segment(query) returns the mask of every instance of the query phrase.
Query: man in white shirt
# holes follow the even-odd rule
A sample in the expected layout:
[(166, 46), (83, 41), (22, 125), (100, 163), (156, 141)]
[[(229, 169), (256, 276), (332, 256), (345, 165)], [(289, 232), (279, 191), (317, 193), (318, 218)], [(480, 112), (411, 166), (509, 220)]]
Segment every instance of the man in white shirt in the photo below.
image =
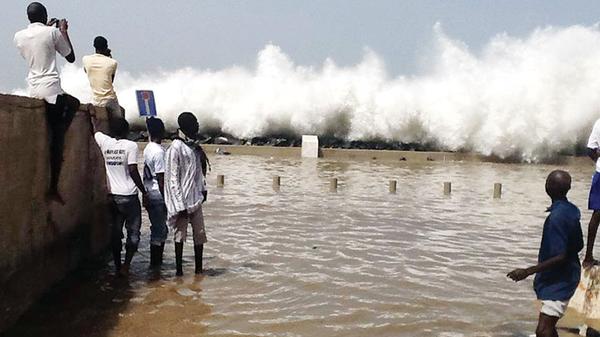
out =
[(147, 128), (149, 133), (150, 139), (144, 150), (144, 182), (148, 195), (148, 202), (146, 207), (151, 224), (150, 253), (150, 265), (152, 268), (161, 266), (165, 243), (168, 233), (168, 229), (166, 223), (167, 211), (164, 198), (165, 151), (161, 144), (165, 131), (164, 123), (159, 118), (149, 118), (147, 121)]
[(108, 46), (108, 41), (102, 35), (95, 38), (93, 43), (96, 53), (92, 55), (84, 56), (82, 60), (84, 69), (87, 75), (93, 94), (93, 103), (98, 106), (107, 108), (110, 118), (116, 117), (124, 118), (124, 110), (119, 104), (113, 85), (116, 73), (118, 62), (112, 58), (111, 51)]
[(598, 263), (593, 259), (593, 250), (598, 227), (600, 223), (600, 140), (600, 119), (595, 122), (589, 138), (587, 147), (589, 156), (595, 163), (595, 172), (593, 176), (589, 195), (588, 208), (594, 212), (589, 220), (586, 253), (583, 262), (583, 267), (586, 268)]
[[(94, 137), (104, 156), (106, 173), (111, 202), (111, 243), (114, 262), (117, 272), (124, 277), (128, 275), (131, 262), (134, 255), (138, 248), (140, 238), (141, 216), (141, 208), (138, 196), (138, 191), (142, 192), (145, 205), (147, 201), (147, 193), (138, 171), (137, 164), (138, 147), (136, 143), (126, 139), (129, 129), (126, 119), (116, 118), (109, 121), (110, 132), (116, 136), (116, 139), (97, 131), (97, 121), (94, 113), (90, 112), (95, 133)], [(127, 233), (125, 262), (121, 265), (121, 257), (123, 230), (124, 225)], [(93, 106), (89, 109), (93, 111)]]
[(199, 274), (203, 272), (202, 265), (203, 244), (207, 242), (202, 211), (202, 204), (206, 199), (206, 191), (205, 176), (209, 163), (205, 153), (196, 140), (199, 127), (198, 123), (194, 115), (188, 112), (184, 112), (178, 118), (178, 124), (185, 138), (176, 138), (166, 152), (165, 165), (165, 201), (168, 212), (168, 223), (174, 228), (174, 235), (176, 259), (176, 274), (179, 276), (183, 275), (182, 262), (183, 247), (187, 234), (188, 222), (192, 225), (195, 259), (195, 273)]
[(47, 104), (47, 118), (50, 136), (50, 160), (51, 174), (48, 195), (51, 199), (64, 203), (58, 191), (58, 185), (63, 158), (64, 137), (80, 104), (79, 100), (65, 93), (61, 87), (60, 78), (56, 62), (56, 52), (60, 54), (70, 63), (75, 62), (75, 55), (68, 34), (68, 22), (64, 19), (60, 20), (52, 19), (49, 23), (46, 8), (38, 2), (33, 2), (27, 8), (27, 14), (31, 24), (27, 28), (16, 33), (14, 37), (14, 42), (20, 53), (27, 62), (29, 69), (27, 80), (30, 97), (44, 99)]

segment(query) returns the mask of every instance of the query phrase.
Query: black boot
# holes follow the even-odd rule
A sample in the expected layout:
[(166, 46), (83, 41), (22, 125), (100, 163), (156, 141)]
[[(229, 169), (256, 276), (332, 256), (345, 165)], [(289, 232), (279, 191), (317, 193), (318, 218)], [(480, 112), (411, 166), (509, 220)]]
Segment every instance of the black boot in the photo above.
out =
[(131, 247), (126, 247), (126, 251), (125, 260), (120, 270), (120, 275), (124, 277), (128, 277), (129, 275), (129, 271), (131, 263), (131, 262), (136, 251), (136, 249)]
[(112, 256), (113, 254), (113, 261), (115, 266), (115, 270), (117, 273), (120, 272), (121, 266), (121, 250), (119, 249), (120, 250), (113, 249)]
[(203, 265), (202, 267), (203, 261), (203, 244), (199, 244), (201, 245), (196, 245), (194, 246), (195, 260), (195, 274), (202, 274), (203, 270)]
[(164, 249), (165, 243), (163, 242), (159, 247), (158, 260), (158, 264), (161, 265), (163, 264), (163, 259)]
[(175, 242), (175, 249), (176, 269), (176, 275), (178, 276), (182, 276), (183, 274), (182, 264), (183, 248), (183, 242), (179, 243)]
[(151, 244), (150, 247), (150, 267), (153, 268), (158, 266), (159, 264), (159, 258), (158, 254), (160, 253), (160, 246), (155, 245)]

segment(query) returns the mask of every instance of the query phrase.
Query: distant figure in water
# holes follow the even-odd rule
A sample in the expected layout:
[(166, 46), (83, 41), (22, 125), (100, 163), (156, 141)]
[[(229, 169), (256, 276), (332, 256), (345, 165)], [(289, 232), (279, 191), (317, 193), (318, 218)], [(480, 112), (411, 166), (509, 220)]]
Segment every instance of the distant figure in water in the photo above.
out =
[(124, 110), (119, 104), (116, 93), (114, 89), (113, 84), (115, 78), (118, 62), (112, 58), (112, 52), (108, 45), (107, 39), (101, 36), (97, 36), (93, 41), (93, 45), (95, 49), (95, 54), (84, 56), (82, 59), (84, 71), (86, 72), (93, 95), (93, 103), (98, 106), (105, 107), (109, 114), (109, 119), (114, 118), (124, 118)]
[(578, 253), (583, 247), (583, 238), (580, 223), (580, 212), (578, 208), (567, 200), (567, 194), (571, 187), (571, 176), (565, 171), (555, 170), (547, 178), (545, 188), (552, 201), (551, 206), (547, 209), (550, 213), (544, 223), (542, 238), (537, 265), (524, 269), (516, 269), (507, 274), (508, 277), (517, 282), (535, 274), (534, 287), (537, 297), (542, 304), (535, 336), (542, 337), (558, 337), (556, 326), (558, 320), (563, 316), (569, 301), (576, 289), (580, 280), (581, 268)]
[(196, 139), (199, 127), (196, 117), (192, 113), (184, 112), (178, 118), (179, 129), (183, 133), (182, 138), (175, 138), (166, 153), (165, 184), (165, 200), (168, 212), (168, 223), (174, 230), (175, 251), (176, 259), (176, 274), (179, 276), (183, 275), (182, 261), (183, 247), (187, 234), (188, 222), (192, 225), (195, 259), (195, 273), (200, 274), (203, 270), (202, 263), (203, 245), (207, 242), (202, 209), (202, 203), (206, 201), (207, 195), (205, 177), (209, 164), (206, 154)]
[(595, 122), (592, 132), (589, 137), (588, 144), (588, 155), (595, 163), (595, 172), (592, 179), (588, 202), (588, 209), (593, 211), (588, 227), (588, 232), (586, 252), (583, 262), (583, 267), (587, 268), (597, 263), (593, 257), (593, 250), (598, 227), (600, 223), (600, 152), (600, 119)]
[[(138, 190), (142, 193), (144, 204), (147, 205), (148, 195), (138, 171), (137, 163), (138, 147), (136, 143), (126, 139), (129, 129), (129, 125), (125, 119), (117, 118), (109, 120), (110, 131), (116, 138), (111, 137), (97, 130), (97, 120), (90, 104), (90, 113), (94, 130), (94, 137), (104, 156), (111, 211), (111, 243), (113, 258), (116, 270), (121, 276), (128, 276), (132, 259), (138, 248), (140, 238), (141, 216), (141, 207), (138, 196)], [(123, 225), (127, 232), (125, 262), (121, 263), (122, 240), (123, 234)]]
[(147, 124), (150, 140), (143, 153), (144, 157), (144, 182), (148, 195), (148, 201), (146, 208), (151, 223), (150, 252), (150, 267), (159, 267), (162, 263), (165, 242), (168, 234), (168, 230), (166, 222), (167, 218), (167, 211), (164, 198), (165, 151), (161, 144), (164, 137), (165, 130), (164, 123), (159, 118), (148, 118)]
[(50, 137), (50, 184), (47, 196), (50, 200), (54, 200), (64, 204), (64, 200), (59, 193), (58, 186), (63, 159), (63, 149), (66, 133), (80, 104), (79, 100), (65, 93), (62, 89), (56, 59), (57, 52), (64, 57), (70, 63), (75, 63), (75, 53), (68, 34), (68, 22), (64, 19), (59, 20), (55, 19), (48, 20), (47, 10), (41, 3), (33, 2), (27, 7), (27, 13), (30, 24), (27, 28), (16, 33), (14, 37), (14, 42), (20, 53), (27, 62), (29, 69), (27, 79), (29, 95), (35, 98), (46, 100), (46, 114)]

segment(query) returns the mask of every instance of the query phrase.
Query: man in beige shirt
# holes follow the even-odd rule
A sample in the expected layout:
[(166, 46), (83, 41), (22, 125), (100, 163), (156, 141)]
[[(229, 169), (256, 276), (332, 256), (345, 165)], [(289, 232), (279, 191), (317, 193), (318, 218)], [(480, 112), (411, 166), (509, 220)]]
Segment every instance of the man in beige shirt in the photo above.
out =
[(113, 117), (124, 118), (124, 109), (119, 104), (113, 85), (117, 67), (117, 61), (112, 58), (111, 51), (108, 47), (108, 42), (103, 36), (99, 36), (94, 39), (94, 45), (96, 53), (92, 55), (84, 56), (83, 61), (84, 70), (87, 74), (93, 94), (93, 103), (98, 106), (106, 108), (109, 113), (111, 118)]

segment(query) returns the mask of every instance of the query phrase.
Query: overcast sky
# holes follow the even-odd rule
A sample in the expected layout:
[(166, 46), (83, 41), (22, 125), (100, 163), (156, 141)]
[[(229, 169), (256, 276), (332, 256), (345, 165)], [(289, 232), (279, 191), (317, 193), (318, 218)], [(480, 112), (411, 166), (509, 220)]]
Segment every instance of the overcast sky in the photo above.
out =
[[(361, 59), (365, 47), (369, 47), (383, 57), (391, 75), (418, 73), (419, 57), (432, 39), (434, 23), (439, 22), (450, 37), (464, 41), (472, 50), (477, 51), (494, 35), (505, 32), (513, 36), (526, 36), (535, 28), (549, 25), (564, 26), (577, 24), (590, 25), (600, 22), (600, 1), (535, 0), (473, 0), (469, 1), (395, 0), (252, 0), (244, 1), (222, 0), (207, 1), (195, 0), (182, 1), (66, 0), (42, 0), (48, 9), (50, 17), (68, 18), (79, 65), (82, 55), (93, 53), (92, 40), (97, 34), (107, 37), (114, 56), (120, 63), (120, 68), (132, 73), (151, 72), (159, 68), (168, 70), (189, 66), (201, 69), (218, 69), (233, 65), (254, 66), (257, 52), (270, 42), (278, 45), (298, 64), (320, 66), (326, 57), (331, 57), (340, 65), (354, 64)], [(25, 10), (29, 1), (5, 0), (1, 10), (0, 60), (3, 70), (0, 91), (6, 91), (25, 86), (26, 66), (13, 45), (13, 34), (28, 24)]]

